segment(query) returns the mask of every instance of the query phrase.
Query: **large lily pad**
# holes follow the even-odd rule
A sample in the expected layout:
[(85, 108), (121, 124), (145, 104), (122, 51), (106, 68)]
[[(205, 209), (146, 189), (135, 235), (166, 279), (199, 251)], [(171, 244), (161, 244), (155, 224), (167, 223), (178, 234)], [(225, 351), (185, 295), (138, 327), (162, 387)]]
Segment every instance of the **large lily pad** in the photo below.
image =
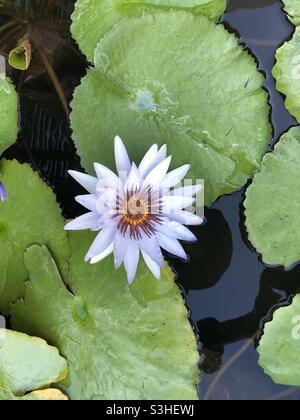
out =
[(2, 77), (0, 75), (0, 116), (1, 114), (0, 123), (0, 156), (10, 146), (15, 143), (17, 138), (18, 128), (18, 101), (16, 92), (11, 82), (8, 78)]
[(102, 37), (116, 24), (126, 17), (134, 17), (141, 16), (146, 13), (154, 13), (160, 11), (174, 9), (187, 10), (195, 14), (203, 14), (214, 20), (218, 20), (225, 10), (226, 4), (226, 0), (100, 0), (77, 0), (72, 18), (73, 23), (71, 27), (72, 34), (78, 43), (82, 51), (92, 63), (95, 48)]
[(286, 42), (282, 47), (277, 50), (276, 55), (276, 64), (273, 69), (273, 74), (276, 80), (277, 89), (286, 96), (285, 104), (290, 113), (300, 122), (300, 28), (297, 27), (293, 37), (290, 41)]
[[(48, 387), (53, 384), (64, 380), (68, 374), (67, 363), (59, 354), (57, 349), (48, 345), (44, 340), (34, 337), (8, 330), (0, 329), (0, 399), (11, 399), (14, 397), (23, 397), (27, 392)], [(37, 396), (41, 394), (34, 394)]]
[(281, 308), (275, 311), (273, 320), (265, 325), (265, 330), (258, 349), (260, 356), (259, 362), (267, 374), (277, 383), (294, 386), (300, 386), (300, 295), (296, 295), (291, 306)]
[(193, 166), (189, 176), (195, 179), (206, 179), (206, 204), (210, 203), (223, 194), (229, 193), (241, 187), (259, 166), (271, 135), (271, 129), (268, 119), (267, 93), (262, 89), (263, 77), (256, 69), (255, 61), (238, 45), (236, 38), (221, 26), (210, 22), (207, 18), (183, 12), (169, 12), (141, 18), (126, 20), (113, 29), (100, 43), (95, 52), (95, 70), (90, 70), (75, 93), (72, 108), (71, 122), (74, 133), (74, 139), (84, 166), (91, 173), (94, 160), (113, 167), (113, 139), (115, 134), (121, 135), (133, 160), (139, 161), (151, 144), (167, 144), (169, 153), (173, 155), (173, 167), (189, 162)]
[(64, 231), (64, 221), (59, 207), (53, 192), (28, 165), (21, 165), (15, 161), (11, 162), (2, 160), (0, 164), (0, 179), (4, 184), (8, 193), (8, 200), (1, 203), (0, 221), (0, 307), (2, 311), (7, 313), (10, 303), (21, 297), (24, 290), (24, 283), (29, 276), (23, 261), (23, 253), (32, 244), (46, 244), (52, 252), (65, 281), (67, 280), (69, 253), (67, 237)]
[(252, 185), (247, 190), (245, 203), (246, 215), (246, 224), (250, 241), (261, 254), (265, 263), (273, 265), (281, 265), (288, 267), (300, 259), (300, 180), (299, 176), (300, 160), (300, 127), (295, 127), (282, 136), (281, 140), (276, 146), (273, 152), (265, 155), (260, 172), (255, 175)]
[(70, 370), (70, 376), (64, 387), (71, 399), (80, 400), (105, 399), (113, 400), (124, 399), (197, 399), (196, 386), (198, 379), (198, 356), (195, 337), (187, 318), (187, 311), (169, 268), (163, 270), (161, 282), (157, 282), (141, 264), (136, 280), (132, 286), (128, 285), (125, 273), (114, 269), (113, 260), (109, 257), (99, 264), (92, 266), (83, 262), (86, 251), (94, 236), (91, 232), (77, 232), (71, 234), (72, 261), (71, 292), (64, 286), (56, 266), (49, 252), (45, 247), (33, 246), (26, 253), (25, 260), (30, 276), (25, 299), (18, 302), (12, 307), (12, 318), (14, 326), (21, 330), (42, 336), (60, 349), (61, 354), (66, 357)]

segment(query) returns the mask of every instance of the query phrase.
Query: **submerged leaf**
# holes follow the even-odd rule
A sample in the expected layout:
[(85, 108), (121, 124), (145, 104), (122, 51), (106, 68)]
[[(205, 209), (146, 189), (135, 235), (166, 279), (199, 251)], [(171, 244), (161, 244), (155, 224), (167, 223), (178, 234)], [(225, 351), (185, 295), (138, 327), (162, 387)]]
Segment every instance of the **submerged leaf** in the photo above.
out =
[(284, 134), (272, 153), (267, 154), (263, 161), (260, 172), (255, 175), (252, 185), (247, 189), (245, 204), (246, 224), (250, 240), (258, 252), (262, 253), (263, 261), (267, 264), (289, 266), (300, 260), (300, 180), (299, 176), (300, 160), (300, 126), (291, 129), (288, 133)]
[(66, 362), (59, 354), (57, 349), (48, 345), (44, 340), (34, 337), (8, 330), (0, 329), (0, 399), (5, 399), (5, 390), (8, 395), (10, 393), (17, 397), (22, 397), (26, 393), (38, 389), (47, 387), (54, 383), (60, 382), (66, 378), (68, 371)]
[(18, 128), (18, 101), (16, 92), (13, 85), (9, 79), (1, 76), (0, 79), (0, 113), (1, 117), (0, 122), (0, 156), (10, 146), (15, 143), (17, 138)]
[(63, 387), (71, 398), (77, 400), (108, 399), (197, 399), (196, 386), (198, 379), (198, 356), (195, 337), (187, 318), (187, 311), (169, 268), (162, 271), (162, 279), (159, 283), (149, 274), (144, 265), (140, 265), (137, 281), (130, 287), (127, 283), (124, 271), (115, 271), (112, 258), (108, 258), (99, 264), (93, 266), (83, 262), (86, 250), (94, 234), (77, 232), (70, 235), (72, 254), (72, 274), (70, 282), (71, 293), (65, 288), (55, 263), (46, 247), (33, 246), (25, 253), (25, 260), (30, 276), (25, 299), (18, 302), (12, 307), (12, 315), (13, 323), (18, 329), (40, 335), (58, 347), (67, 360), (70, 370), (70, 377)]
[(32, 56), (32, 50), (31, 43), (28, 37), (24, 36), (19, 42), (16, 48), (13, 49), (9, 54), (9, 59), (8, 61), (10, 65), (14, 68), (19, 70), (23, 70), (23, 71), (28, 69), (30, 65)]
[(273, 320), (265, 325), (264, 334), (260, 342), (258, 349), (260, 356), (259, 362), (267, 374), (272, 378), (274, 382), (281, 384), (295, 386), (300, 386), (300, 295), (296, 295), (291, 306), (281, 308), (275, 311)]
[(263, 77), (257, 70), (255, 62), (238, 44), (236, 38), (222, 27), (211, 22), (205, 17), (183, 12), (171, 12), (125, 20), (108, 33), (95, 50), (95, 69), (89, 70), (81, 85), (76, 89), (72, 106), (71, 121), (74, 139), (83, 164), (88, 171), (92, 172), (93, 162), (97, 161), (113, 168), (113, 137), (118, 133), (123, 139), (133, 160), (137, 163), (153, 143), (167, 144), (169, 153), (173, 155), (173, 167), (190, 162), (192, 169), (189, 174), (192, 179), (205, 179), (207, 205), (222, 195), (239, 189), (260, 165), (271, 135), (271, 127), (268, 121), (269, 108), (267, 104), (267, 93), (262, 89)]
[(136, 17), (144, 15), (146, 13), (153, 13), (166, 10), (178, 9), (189, 11), (196, 15), (201, 14), (205, 15), (213, 20), (218, 20), (225, 10), (226, 4), (226, 0), (130, 0), (77, 0), (72, 18), (73, 23), (71, 29), (73, 36), (78, 43), (82, 51), (92, 63), (94, 51), (102, 37), (116, 24), (126, 17)]
[(14, 161), (10, 162), (2, 160), (0, 164), (0, 179), (6, 187), (9, 199), (1, 204), (0, 223), (0, 307), (3, 312), (8, 312), (10, 303), (21, 297), (24, 290), (24, 283), (29, 277), (23, 261), (23, 253), (32, 244), (46, 244), (52, 252), (65, 281), (67, 281), (69, 254), (67, 236), (64, 230), (64, 221), (54, 194), (51, 190), (28, 165), (22, 165)]

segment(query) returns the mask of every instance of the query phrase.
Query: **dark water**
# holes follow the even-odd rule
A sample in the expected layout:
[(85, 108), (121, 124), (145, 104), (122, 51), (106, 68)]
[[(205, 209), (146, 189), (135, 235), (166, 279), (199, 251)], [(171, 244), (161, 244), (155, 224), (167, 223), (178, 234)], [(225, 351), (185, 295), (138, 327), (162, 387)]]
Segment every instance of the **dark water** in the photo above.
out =
[[(200, 244), (187, 247), (192, 260), (187, 264), (171, 261), (178, 273), (178, 282), (182, 285), (195, 327), (200, 335), (203, 351), (202, 366), (203, 378), (199, 386), (199, 398), (218, 399), (300, 399), (300, 389), (275, 385), (258, 365), (258, 355), (255, 348), (256, 338), (264, 320), (270, 318), (274, 308), (287, 302), (290, 297), (300, 291), (300, 266), (289, 272), (279, 269), (266, 268), (248, 243), (243, 221), (243, 200), (244, 190), (220, 199), (206, 212), (206, 223), (197, 229)], [(71, 140), (71, 134), (61, 106), (47, 77), (42, 77), (22, 84), (20, 99), (21, 130), (18, 142), (7, 154), (7, 158), (16, 157), (21, 161), (29, 161), (55, 189), (65, 216), (71, 218), (83, 211), (74, 204), (73, 197), (80, 192), (76, 184), (66, 177), (67, 169), (80, 169), (80, 163)], [(272, 110), (270, 117), (274, 128), (273, 146), (283, 132), (296, 123), (285, 109), (283, 97), (275, 90), (275, 84), (271, 74), (276, 48), (291, 36), (293, 29), (282, 10), (282, 2), (274, 0), (228, 0), (228, 12), (223, 17), (224, 24), (239, 35), (242, 42), (257, 59), (259, 68), (266, 76), (265, 88), (269, 91)], [(74, 88), (84, 73), (86, 64), (82, 58), (64, 57), (55, 69), (63, 85), (66, 97), (70, 99)]]

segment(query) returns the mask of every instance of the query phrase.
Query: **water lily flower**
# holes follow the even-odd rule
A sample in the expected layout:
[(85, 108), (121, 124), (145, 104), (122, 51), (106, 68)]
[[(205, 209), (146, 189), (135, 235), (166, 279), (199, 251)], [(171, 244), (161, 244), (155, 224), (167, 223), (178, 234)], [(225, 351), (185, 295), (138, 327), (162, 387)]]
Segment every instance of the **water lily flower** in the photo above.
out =
[(4, 201), (7, 200), (8, 196), (7, 197), (7, 192), (2, 182), (0, 180), (0, 201)]
[(160, 279), (160, 270), (164, 264), (161, 248), (182, 259), (187, 259), (187, 255), (179, 241), (196, 241), (194, 234), (183, 225), (198, 225), (204, 222), (202, 218), (186, 209), (195, 202), (194, 196), (201, 190), (202, 185), (189, 185), (174, 189), (183, 179), (190, 169), (190, 165), (184, 165), (168, 173), (172, 157), (167, 157), (167, 149), (165, 145), (159, 149), (157, 145), (153, 145), (146, 154), (138, 167), (135, 163), (131, 163), (121, 138), (117, 136), (115, 140), (115, 156), (117, 175), (106, 167), (98, 163), (93, 164), (98, 178), (75, 171), (69, 171), (70, 175), (90, 193), (75, 197), (76, 201), (89, 210), (89, 212), (77, 218), (65, 226), (65, 230), (85, 230), (100, 231), (90, 248), (86, 256), (86, 261), (97, 263), (113, 252), (115, 267), (118, 268), (124, 263), (130, 285), (135, 277), (141, 252), (146, 264), (156, 278)]

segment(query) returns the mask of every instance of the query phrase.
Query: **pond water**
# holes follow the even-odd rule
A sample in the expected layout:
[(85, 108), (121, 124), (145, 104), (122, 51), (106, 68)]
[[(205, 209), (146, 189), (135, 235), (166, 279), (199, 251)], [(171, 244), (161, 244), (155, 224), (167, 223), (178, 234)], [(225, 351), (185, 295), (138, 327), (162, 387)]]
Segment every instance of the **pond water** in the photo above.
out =
[[(275, 385), (259, 366), (256, 348), (258, 333), (265, 319), (269, 319), (277, 306), (285, 304), (295, 293), (300, 292), (300, 266), (288, 272), (282, 269), (265, 267), (248, 242), (244, 226), (243, 209), (244, 190), (220, 199), (210, 208), (206, 210), (206, 224), (196, 229), (199, 244), (186, 247), (191, 257), (189, 264), (169, 260), (178, 274), (177, 281), (182, 286), (193, 322), (202, 342), (203, 354), (201, 366), (203, 377), (199, 387), (199, 398), (224, 400), (253, 399), (300, 399), (300, 389)], [(82, 209), (74, 203), (73, 197), (80, 192), (76, 184), (66, 177), (67, 169), (80, 169), (80, 163), (70, 139), (70, 131), (61, 106), (48, 79), (43, 77), (22, 84), (20, 99), (21, 130), (17, 145), (9, 150), (5, 157), (15, 157), (22, 161), (28, 161), (41, 172), (45, 179), (55, 188), (65, 216), (70, 218), (81, 213)], [(245, 46), (257, 59), (259, 69), (266, 74), (265, 87), (270, 94), (271, 113), (270, 117), (274, 128), (272, 146), (284, 131), (297, 123), (284, 108), (284, 99), (275, 89), (275, 83), (271, 73), (276, 49), (291, 36), (293, 29), (282, 9), (282, 2), (274, 0), (228, 0), (228, 9), (222, 20), (228, 29), (237, 33)], [(68, 100), (84, 72), (86, 63), (77, 53), (70, 56), (63, 56), (55, 67)], [(64, 1), (68, 6), (72, 11), (72, 1)]]

